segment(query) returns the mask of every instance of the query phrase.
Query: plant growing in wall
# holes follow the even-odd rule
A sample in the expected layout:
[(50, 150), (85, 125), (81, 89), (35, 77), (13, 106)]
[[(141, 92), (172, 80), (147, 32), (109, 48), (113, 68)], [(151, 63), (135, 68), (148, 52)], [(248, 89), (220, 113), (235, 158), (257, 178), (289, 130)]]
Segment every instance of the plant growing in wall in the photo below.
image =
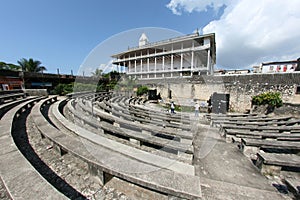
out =
[(278, 92), (265, 92), (267, 93), (262, 93), (252, 97), (252, 105), (256, 105), (258, 106), (263, 105), (267, 105), (267, 113), (269, 113), (273, 111), (275, 107), (281, 107), (283, 104), (282, 97), (281, 99), (281, 94)]
[(146, 86), (141, 86), (137, 88), (137, 96), (142, 96), (142, 95), (147, 93), (148, 91), (148, 87)]

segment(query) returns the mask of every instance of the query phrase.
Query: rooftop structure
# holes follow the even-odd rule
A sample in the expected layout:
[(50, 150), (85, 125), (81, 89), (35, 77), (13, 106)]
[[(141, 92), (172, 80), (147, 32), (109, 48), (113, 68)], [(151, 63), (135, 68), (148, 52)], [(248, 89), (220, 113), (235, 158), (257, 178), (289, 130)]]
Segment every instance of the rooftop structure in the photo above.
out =
[(125, 67), (126, 72), (129, 76), (141, 79), (158, 79), (163, 78), (186, 77), (191, 77), (192, 75), (209, 74), (213, 74), (214, 70), (214, 65), (216, 62), (216, 57), (215, 34), (200, 35), (198, 32), (192, 34), (151, 43), (150, 44), (145, 33), (142, 34), (140, 38), (138, 47), (130, 48), (126, 51), (111, 56), (114, 58), (113, 64), (119, 67)]

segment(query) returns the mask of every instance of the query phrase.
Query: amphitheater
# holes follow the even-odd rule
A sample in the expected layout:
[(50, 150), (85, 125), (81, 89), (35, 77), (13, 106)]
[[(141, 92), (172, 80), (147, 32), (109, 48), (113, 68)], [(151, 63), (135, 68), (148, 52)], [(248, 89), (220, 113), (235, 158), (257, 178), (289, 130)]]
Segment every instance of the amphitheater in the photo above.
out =
[(26, 95), (22, 90), (11, 94), (1, 95), (0, 115), (1, 119), (0, 152), (1, 159), (0, 170), (0, 199), (274, 199), (299, 199), (299, 182), (300, 120), (294, 116), (269, 116), (262, 114), (245, 114), (241, 113), (213, 114), (201, 113), (200, 117), (195, 117), (193, 112), (181, 112), (170, 114), (152, 102), (141, 98), (125, 96), (110, 92), (72, 94), (67, 97)]

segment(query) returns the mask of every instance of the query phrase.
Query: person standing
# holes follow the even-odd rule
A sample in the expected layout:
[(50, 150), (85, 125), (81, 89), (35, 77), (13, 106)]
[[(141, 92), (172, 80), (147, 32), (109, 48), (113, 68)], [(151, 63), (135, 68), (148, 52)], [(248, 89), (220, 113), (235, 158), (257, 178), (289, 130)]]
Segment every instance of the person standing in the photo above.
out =
[(194, 104), (195, 112), (195, 116), (198, 117), (199, 117), (199, 109), (200, 107), (197, 101), (195, 105)]
[(175, 111), (175, 106), (173, 100), (171, 103), (171, 113), (173, 113), (174, 115)]

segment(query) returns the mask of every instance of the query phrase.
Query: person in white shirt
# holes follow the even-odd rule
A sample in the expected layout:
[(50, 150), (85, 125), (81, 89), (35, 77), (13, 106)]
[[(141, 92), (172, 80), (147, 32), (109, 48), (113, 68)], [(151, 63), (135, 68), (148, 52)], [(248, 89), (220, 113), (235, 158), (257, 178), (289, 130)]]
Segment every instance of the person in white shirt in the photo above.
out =
[(171, 102), (171, 113), (173, 113), (174, 115), (175, 111), (175, 107), (174, 102)]
[(199, 107), (200, 107), (197, 101), (195, 105), (194, 104), (195, 112), (195, 116), (198, 117), (199, 117)]

